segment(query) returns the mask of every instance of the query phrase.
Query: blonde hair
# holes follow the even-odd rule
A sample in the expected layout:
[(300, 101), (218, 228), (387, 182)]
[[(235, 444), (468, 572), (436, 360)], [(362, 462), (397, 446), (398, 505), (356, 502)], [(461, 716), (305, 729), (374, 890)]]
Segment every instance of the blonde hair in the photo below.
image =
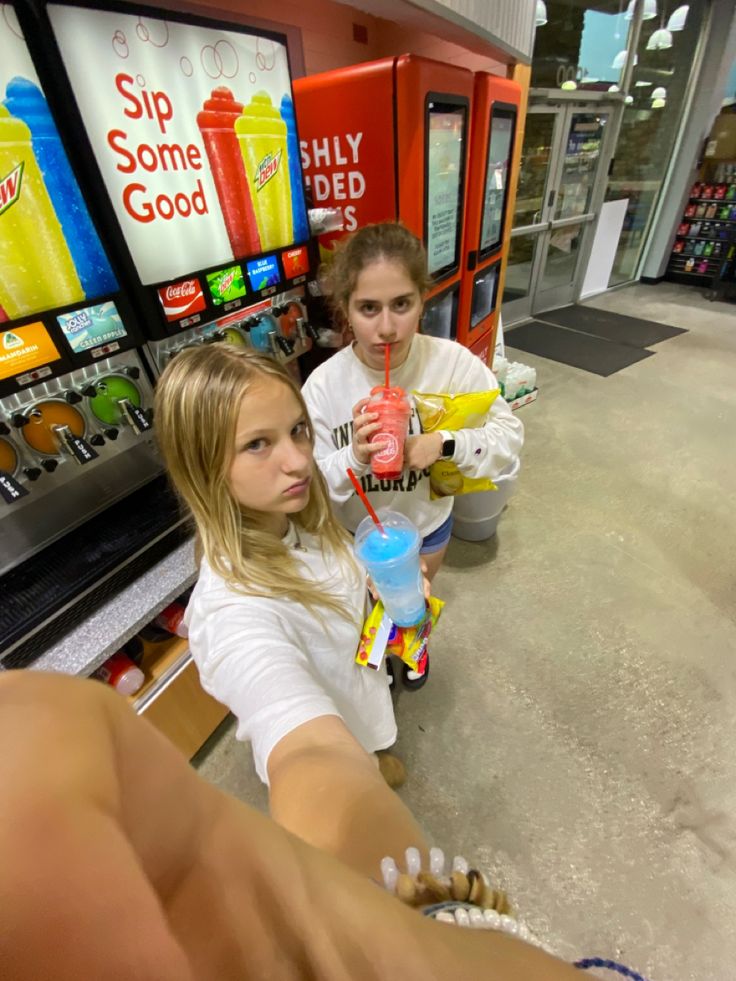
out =
[[(307, 419), (310, 444), (314, 442), (313, 429), (304, 400), (296, 383), (276, 361), (255, 352), (218, 343), (184, 350), (166, 368), (156, 386), (155, 411), (157, 436), (172, 483), (196, 524), (199, 549), (213, 569), (234, 589), (245, 594), (292, 600), (318, 613), (321, 606), (351, 621), (355, 616), (318, 584), (302, 577), (291, 549), (264, 528), (261, 513), (242, 506), (232, 493), (229, 475), (235, 451), (236, 427), (243, 397), (254, 384), (268, 377), (286, 386), (295, 396)], [(325, 481), (315, 464), (308, 503), (301, 512), (289, 516), (297, 526), (320, 537), (324, 549), (326, 545), (357, 574), (357, 569), (347, 544), (349, 537), (332, 513)]]
[(378, 260), (394, 261), (401, 264), (423, 298), (433, 282), (428, 272), (426, 251), (421, 241), (402, 224), (395, 222), (386, 222), (365, 226), (338, 244), (332, 257), (320, 269), (320, 282), (323, 293), (328, 297), (334, 316), (338, 322), (346, 323), (349, 299), (356, 287), (358, 278), (365, 267)]

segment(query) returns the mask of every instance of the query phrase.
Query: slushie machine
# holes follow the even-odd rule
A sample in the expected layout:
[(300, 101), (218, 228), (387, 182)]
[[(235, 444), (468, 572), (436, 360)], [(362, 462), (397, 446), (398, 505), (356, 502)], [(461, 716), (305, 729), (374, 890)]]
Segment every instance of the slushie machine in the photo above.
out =
[(306, 283), (310, 275), (309, 236), (285, 37), (213, 21), (152, 10), (143, 15), (53, 3), (48, 6), (50, 23), (91, 150), (118, 239), (122, 239), (131, 288), (157, 372), (183, 347), (220, 340), (253, 347), (291, 364), (310, 347), (312, 336), (303, 303)]
[(303, 300), (313, 270), (285, 37), (182, 14), (17, 0), (0, 4), (0, 577), (0, 668), (26, 665), (62, 632), (164, 556), (191, 534), (167, 485), (153, 433), (153, 383), (165, 364), (185, 346), (222, 341), (266, 351), (298, 373), (297, 360), (313, 343)]

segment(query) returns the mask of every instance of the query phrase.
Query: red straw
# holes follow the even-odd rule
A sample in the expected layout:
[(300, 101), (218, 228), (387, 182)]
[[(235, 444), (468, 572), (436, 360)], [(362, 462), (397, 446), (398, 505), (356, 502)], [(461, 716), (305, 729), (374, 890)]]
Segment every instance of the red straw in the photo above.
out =
[(390, 386), (390, 366), (391, 352), (390, 345), (386, 343), (385, 348), (385, 387), (388, 389)]
[(364, 505), (368, 513), (384, 537), (387, 535), (374, 509), (367, 498), (355, 474), (351, 468), (347, 468), (347, 473), (357, 493)]

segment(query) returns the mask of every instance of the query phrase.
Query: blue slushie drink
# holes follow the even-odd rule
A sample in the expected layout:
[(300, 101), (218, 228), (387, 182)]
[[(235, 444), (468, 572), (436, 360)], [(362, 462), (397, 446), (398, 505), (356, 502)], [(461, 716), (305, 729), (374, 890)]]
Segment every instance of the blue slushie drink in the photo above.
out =
[(426, 604), (423, 588), (423, 578), (419, 562), (421, 539), (417, 528), (408, 518), (396, 512), (381, 508), (377, 513), (386, 533), (384, 537), (369, 516), (358, 525), (355, 537), (355, 554), (373, 581), (388, 616), (398, 626), (404, 627), (415, 626), (426, 614)]

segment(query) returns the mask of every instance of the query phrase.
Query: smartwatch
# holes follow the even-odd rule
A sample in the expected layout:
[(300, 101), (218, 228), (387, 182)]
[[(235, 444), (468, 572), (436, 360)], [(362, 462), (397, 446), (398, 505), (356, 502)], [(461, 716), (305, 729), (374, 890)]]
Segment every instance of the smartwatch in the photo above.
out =
[(443, 438), (440, 459), (445, 460), (451, 460), (454, 455), (456, 443), (454, 437), (449, 433), (443, 431), (442, 436)]

